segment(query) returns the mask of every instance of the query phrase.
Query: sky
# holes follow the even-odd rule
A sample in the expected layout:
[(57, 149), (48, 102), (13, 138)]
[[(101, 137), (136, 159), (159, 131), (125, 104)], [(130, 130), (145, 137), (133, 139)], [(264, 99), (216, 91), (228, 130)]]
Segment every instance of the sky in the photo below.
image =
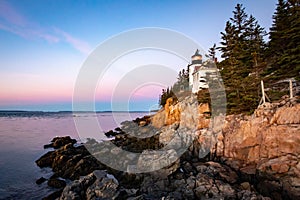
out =
[[(95, 48), (105, 41), (114, 36), (129, 30), (148, 27), (166, 28), (183, 34), (197, 42), (206, 51), (215, 43), (220, 44), (220, 32), (224, 31), (225, 23), (232, 16), (232, 12), (237, 3), (243, 4), (246, 8), (246, 14), (251, 14), (257, 19), (260, 25), (268, 31), (272, 23), (272, 16), (275, 10), (277, 0), (226, 1), (216, 0), (156, 1), (144, 0), (116, 1), (100, 0), (96, 1), (62, 0), (23, 0), (0, 0), (0, 110), (36, 110), (49, 111), (72, 110), (72, 100), (74, 88), (78, 75), (83, 65)], [(141, 50), (124, 56), (114, 61), (99, 81), (99, 85), (95, 90), (95, 108), (100, 111), (115, 110), (147, 111), (157, 108), (158, 98), (162, 88), (166, 87), (176, 81), (176, 74), (180, 69), (185, 68), (189, 61), (183, 59), (165, 52), (150, 50)], [(126, 88), (126, 82), (130, 73), (134, 73), (135, 69), (141, 66), (148, 66), (152, 64), (167, 66), (175, 72), (164, 74), (166, 80), (162, 83), (155, 81), (144, 84), (138, 83), (136, 87)], [(140, 79), (146, 79), (146, 75)]]

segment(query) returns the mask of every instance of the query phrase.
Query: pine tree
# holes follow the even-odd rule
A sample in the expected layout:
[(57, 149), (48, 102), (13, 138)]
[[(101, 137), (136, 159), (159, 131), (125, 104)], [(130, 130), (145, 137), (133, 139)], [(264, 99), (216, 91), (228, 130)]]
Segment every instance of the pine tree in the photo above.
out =
[(245, 51), (247, 59), (246, 62), (248, 65), (257, 67), (259, 62), (261, 61), (265, 48), (265, 44), (263, 38), (266, 34), (265, 30), (259, 25), (257, 20), (256, 19), (256, 18), (251, 15), (250, 16), (248, 20), (247, 18), (246, 24), (245, 31), (243, 35), (245, 39), (246, 42)]
[(209, 53), (209, 57), (213, 60), (211, 61), (215, 61), (216, 57), (216, 45), (214, 42), (214, 44), (211, 48), (210, 47), (208, 51)]
[(226, 88), (228, 107), (229, 113), (250, 112), (254, 110), (258, 103), (257, 86), (259, 82), (256, 75), (254, 79), (251, 75), (254, 71), (257, 75), (257, 66), (261, 63), (265, 44), (262, 37), (265, 35), (264, 29), (259, 25), (256, 19), (252, 15), (248, 16), (245, 12), (245, 8), (241, 4), (237, 4), (233, 12), (233, 16), (230, 20), (226, 22), (225, 32), (221, 32), (221, 47), (217, 48), (221, 51), (221, 56), (225, 59), (219, 64), (219, 68), (222, 68), (221, 73)]
[(286, 39), (287, 37), (286, 44), (286, 48), (283, 55), (278, 63), (282, 64), (281, 71), (284, 72), (289, 72), (285, 75), (289, 77), (294, 77), (300, 79), (300, 1), (298, 0), (289, 0), (287, 1), (288, 7), (288, 20), (290, 23), (289, 29), (286, 32)]
[(225, 33), (221, 31), (221, 38), (223, 41), (219, 44), (223, 45), (217, 48), (222, 52), (221, 57), (228, 61), (232, 65), (236, 64), (235, 63), (234, 48), (235, 44), (236, 46), (236, 41), (237, 37), (236, 37), (234, 28), (231, 22), (229, 21), (226, 22)]
[(259, 25), (257, 20), (252, 15), (248, 16), (245, 12), (245, 8), (241, 4), (237, 4), (233, 12), (233, 16), (230, 20), (226, 22), (225, 32), (221, 32), (222, 46), (218, 48), (221, 52), (221, 57), (225, 58), (230, 65), (234, 65), (233, 68), (240, 71), (242, 76), (245, 76), (252, 71), (252, 66), (257, 66), (264, 49), (265, 45), (263, 38), (266, 34), (263, 28)]
[(269, 46), (269, 52), (275, 56), (281, 55), (286, 47), (286, 41), (284, 36), (289, 24), (287, 17), (288, 15), (287, 7), (287, 3), (283, 0), (278, 0), (278, 2), (276, 10), (273, 16), (273, 23), (271, 29), (270, 27), (269, 38), (270, 39)]
[(273, 16), (273, 23), (269, 34), (268, 55), (271, 59), (270, 67), (268, 69), (267, 74), (275, 73), (274, 79), (278, 79), (294, 77), (299, 78), (300, 68), (300, 6), (299, 0), (278, 0), (277, 7), (275, 12)]

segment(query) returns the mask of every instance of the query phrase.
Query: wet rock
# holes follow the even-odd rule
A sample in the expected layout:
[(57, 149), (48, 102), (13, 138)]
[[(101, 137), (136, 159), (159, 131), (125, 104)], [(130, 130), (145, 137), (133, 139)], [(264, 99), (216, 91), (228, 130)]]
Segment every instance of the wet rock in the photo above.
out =
[(41, 184), (47, 180), (46, 178), (42, 177), (36, 180), (36, 184), (40, 185)]
[(127, 198), (127, 200), (145, 200), (145, 199), (144, 195), (138, 195), (140, 196), (132, 197)]
[(56, 179), (49, 179), (47, 183), (48, 185), (48, 186), (56, 188), (62, 188), (66, 186), (66, 182), (64, 180)]
[(114, 129), (116, 130), (114, 131), (118, 132), (122, 132), (122, 129), (119, 127), (118, 127)]
[(42, 198), (42, 200), (51, 200), (58, 199), (61, 195), (63, 190), (62, 189), (57, 191), (56, 191), (50, 194), (46, 197)]
[(114, 136), (118, 135), (118, 133), (113, 131), (114, 130), (111, 130), (105, 133), (105, 134), (108, 138), (112, 137), (116, 137)]
[(44, 145), (44, 149), (51, 148), (53, 148), (53, 144), (51, 143), (52, 144), (48, 144)]
[(60, 148), (61, 147), (66, 145), (67, 144), (72, 143), (70, 144), (75, 144), (77, 141), (75, 139), (71, 139), (71, 137), (70, 136), (66, 136), (64, 137), (58, 137), (54, 138), (51, 142), (53, 143), (53, 147), (56, 149)]
[(50, 144), (44, 145), (44, 148), (51, 148), (51, 147), (55, 149), (61, 148), (62, 147), (66, 145), (67, 144), (75, 144), (77, 141), (75, 139), (71, 139), (71, 137), (70, 136), (66, 136), (64, 137), (57, 137), (53, 138)]
[(95, 170), (102, 169), (104, 169), (104, 166), (100, 163), (99, 162), (96, 158), (91, 155), (89, 155), (84, 157), (73, 167), (74, 168), (70, 171), (70, 174), (68, 175), (71, 180), (73, 180), (77, 179), (81, 176), (87, 175)]
[(53, 151), (49, 151), (37, 160), (35, 161), (36, 163), (39, 167), (51, 167), (54, 159), (55, 157), (55, 152)]

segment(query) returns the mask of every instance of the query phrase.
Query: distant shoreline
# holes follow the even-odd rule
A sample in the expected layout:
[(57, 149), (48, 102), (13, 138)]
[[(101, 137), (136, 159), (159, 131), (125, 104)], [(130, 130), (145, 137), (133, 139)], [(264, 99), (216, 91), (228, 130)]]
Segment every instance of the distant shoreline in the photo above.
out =
[(35, 111), (19, 110), (0, 110), (0, 113), (96, 113), (128, 113), (142, 113), (155, 112), (158, 110), (150, 111)]

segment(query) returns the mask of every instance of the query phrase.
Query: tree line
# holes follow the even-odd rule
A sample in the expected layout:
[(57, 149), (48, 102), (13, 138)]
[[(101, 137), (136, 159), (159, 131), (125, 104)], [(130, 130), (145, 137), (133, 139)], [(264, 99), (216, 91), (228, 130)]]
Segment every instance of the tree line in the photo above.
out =
[[(299, 0), (278, 0), (275, 12), (273, 16), (273, 22), (269, 33), (267, 34), (263, 27), (261, 27), (255, 17), (246, 13), (242, 4), (237, 4), (233, 12), (233, 16), (227, 21), (224, 32), (221, 32), (221, 45), (217, 48), (221, 53), (222, 61), (217, 64), (220, 70), (226, 90), (227, 100), (227, 107), (228, 113), (238, 113), (245, 112), (252, 113), (257, 106), (261, 97), (260, 84), (260, 80), (264, 80), (268, 87), (277, 81), (288, 78), (292, 78), (299, 79), (300, 67), (300, 48), (299, 44), (300, 40), (300, 11)], [(281, 96), (273, 94), (273, 101)], [(268, 42), (264, 41), (264, 37), (268, 35), (269, 38)]]
[[(278, 0), (275, 11), (273, 15), (273, 22), (268, 34), (254, 16), (246, 14), (245, 7), (241, 4), (237, 4), (234, 9), (232, 17), (225, 23), (225, 29), (221, 34), (221, 41), (219, 46), (215, 44), (208, 50), (210, 59), (215, 60), (217, 51), (220, 51), (222, 60), (216, 64), (219, 69), (225, 86), (227, 101), (227, 110), (228, 114), (246, 112), (251, 114), (258, 105), (260, 98), (260, 80), (264, 80), (267, 86), (279, 80), (290, 78), (300, 79), (300, 5), (300, 0)], [(177, 82), (170, 88), (163, 90), (159, 103), (163, 106), (167, 98), (173, 96), (182, 84), (188, 87), (188, 69), (180, 71)], [(269, 39), (266, 43), (264, 39), (267, 35)]]

